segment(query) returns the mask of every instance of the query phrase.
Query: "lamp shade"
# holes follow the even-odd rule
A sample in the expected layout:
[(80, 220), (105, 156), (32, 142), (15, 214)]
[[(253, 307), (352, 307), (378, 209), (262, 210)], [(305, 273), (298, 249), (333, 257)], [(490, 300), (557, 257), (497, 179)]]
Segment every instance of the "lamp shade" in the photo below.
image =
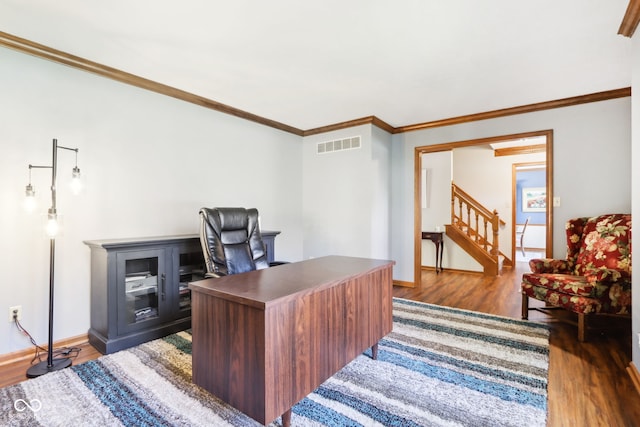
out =
[(70, 183), (71, 190), (74, 195), (78, 195), (81, 191), (83, 186), (80, 174), (80, 170), (77, 166), (73, 168), (72, 173), (72, 179)]
[(56, 214), (51, 212), (48, 214), (48, 218), (46, 226), (46, 231), (47, 235), (51, 238), (55, 238), (59, 231), (59, 226), (58, 219)]
[(32, 213), (35, 211), (37, 204), (35, 197), (35, 190), (34, 190), (32, 185), (29, 183), (26, 187), (26, 196), (24, 200), (24, 208), (28, 213)]

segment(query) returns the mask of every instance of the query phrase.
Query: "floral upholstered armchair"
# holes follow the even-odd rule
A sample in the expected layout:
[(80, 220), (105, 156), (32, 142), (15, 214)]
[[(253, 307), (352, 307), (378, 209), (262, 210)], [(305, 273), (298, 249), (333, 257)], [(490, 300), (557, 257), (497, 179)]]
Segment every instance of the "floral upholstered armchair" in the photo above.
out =
[(566, 260), (550, 259), (532, 259), (529, 263), (532, 273), (524, 274), (522, 280), (522, 319), (528, 319), (528, 299), (533, 298), (546, 302), (547, 306), (561, 307), (578, 314), (578, 340), (584, 342), (586, 335), (586, 315), (600, 313), (629, 315), (631, 307), (631, 214), (610, 214), (590, 218), (586, 217), (569, 220), (566, 225), (567, 247), (567, 256)]

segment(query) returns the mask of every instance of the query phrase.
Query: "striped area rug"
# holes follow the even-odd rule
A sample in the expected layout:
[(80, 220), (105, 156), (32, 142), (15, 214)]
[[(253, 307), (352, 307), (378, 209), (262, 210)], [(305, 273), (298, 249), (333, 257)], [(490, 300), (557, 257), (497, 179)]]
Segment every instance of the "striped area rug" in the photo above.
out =
[[(294, 407), (291, 422), (292, 426), (545, 426), (547, 403), (548, 331), (544, 325), (394, 298), (394, 329), (380, 344), (377, 362), (366, 354), (358, 357)], [(258, 426), (257, 422), (225, 404), (191, 382), (191, 334), (183, 332), (0, 390), (0, 425), (7, 426)]]

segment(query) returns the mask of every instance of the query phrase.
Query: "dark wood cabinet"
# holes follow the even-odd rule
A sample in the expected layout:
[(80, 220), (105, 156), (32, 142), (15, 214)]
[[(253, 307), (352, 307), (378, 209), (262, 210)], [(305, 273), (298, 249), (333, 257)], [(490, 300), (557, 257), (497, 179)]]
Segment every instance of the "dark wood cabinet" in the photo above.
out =
[[(84, 241), (91, 248), (91, 281), (89, 342), (103, 354), (111, 353), (180, 331), (191, 327), (191, 292), (187, 283), (203, 279), (206, 270), (198, 235), (185, 235), (144, 238), (98, 240)], [(268, 261), (274, 261), (274, 240), (279, 231), (263, 231), (262, 236), (266, 247)]]
[(192, 236), (170, 236), (153, 238), (102, 240), (85, 242), (91, 249), (91, 326), (88, 333), (90, 343), (103, 354), (110, 353), (189, 328), (191, 320), (191, 297), (186, 283), (204, 278), (204, 263), (199, 238)]

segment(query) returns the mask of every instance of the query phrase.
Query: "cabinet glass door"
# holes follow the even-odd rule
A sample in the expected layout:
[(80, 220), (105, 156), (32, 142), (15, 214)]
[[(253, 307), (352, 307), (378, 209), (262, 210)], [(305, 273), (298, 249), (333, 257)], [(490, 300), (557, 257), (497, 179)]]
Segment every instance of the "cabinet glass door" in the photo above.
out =
[(121, 299), (119, 304), (118, 321), (120, 331), (131, 331), (146, 328), (151, 324), (159, 322), (164, 313), (163, 301), (166, 297), (166, 275), (164, 258), (165, 250), (146, 251), (118, 254), (118, 281), (121, 291), (119, 295)]
[(202, 249), (198, 246), (191, 247), (181, 248), (178, 254), (178, 280), (176, 281), (178, 288), (176, 295), (178, 296), (177, 303), (177, 309), (181, 316), (186, 316), (190, 315), (191, 305), (191, 292), (187, 284), (191, 282), (204, 279), (204, 261), (202, 253)]

